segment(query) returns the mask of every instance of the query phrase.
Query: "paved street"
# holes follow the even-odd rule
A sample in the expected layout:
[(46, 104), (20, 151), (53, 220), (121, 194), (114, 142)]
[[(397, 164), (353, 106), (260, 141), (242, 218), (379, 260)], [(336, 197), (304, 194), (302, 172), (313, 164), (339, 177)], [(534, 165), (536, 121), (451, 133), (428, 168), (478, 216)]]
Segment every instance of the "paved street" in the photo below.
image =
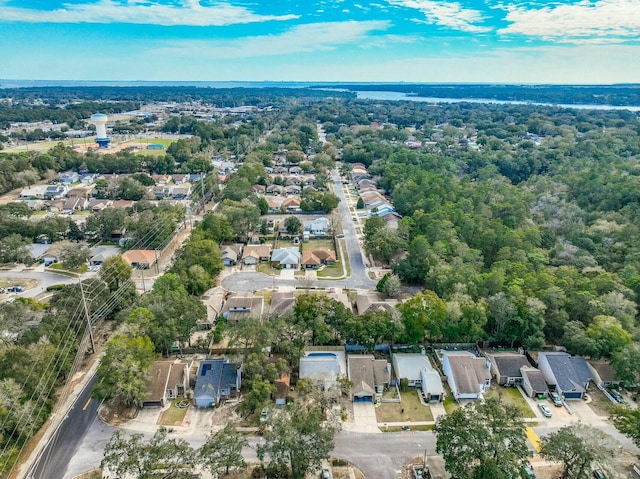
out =
[(79, 278), (74, 278), (59, 274), (33, 270), (27, 270), (23, 271), (0, 271), (0, 278), (25, 279), (32, 279), (38, 281), (38, 284), (33, 288), (29, 289), (22, 293), (17, 294), (18, 297), (34, 297), (45, 291), (47, 287), (57, 284), (69, 284), (77, 282)]
[(71, 408), (55, 434), (49, 442), (31, 472), (27, 477), (37, 479), (57, 479), (61, 477), (61, 472), (65, 470), (78, 449), (86, 432), (96, 419), (99, 401), (91, 398), (93, 388), (98, 380), (95, 374), (78, 397)]

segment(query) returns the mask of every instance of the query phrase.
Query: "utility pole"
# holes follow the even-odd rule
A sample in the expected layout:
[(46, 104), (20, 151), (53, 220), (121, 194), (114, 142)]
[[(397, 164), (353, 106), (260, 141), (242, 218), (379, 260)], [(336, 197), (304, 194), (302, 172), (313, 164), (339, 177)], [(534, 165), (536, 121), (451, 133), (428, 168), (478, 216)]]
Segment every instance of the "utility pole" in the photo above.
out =
[(206, 172), (202, 172), (201, 185), (202, 205), (202, 211), (203, 217), (206, 212), (205, 209), (205, 193), (204, 184)]
[(85, 317), (87, 322), (87, 328), (90, 340), (92, 351), (92, 353), (95, 353), (95, 345), (93, 336), (92, 329), (89, 312), (83, 287), (83, 283), (80, 281), (81, 296), (85, 313)]

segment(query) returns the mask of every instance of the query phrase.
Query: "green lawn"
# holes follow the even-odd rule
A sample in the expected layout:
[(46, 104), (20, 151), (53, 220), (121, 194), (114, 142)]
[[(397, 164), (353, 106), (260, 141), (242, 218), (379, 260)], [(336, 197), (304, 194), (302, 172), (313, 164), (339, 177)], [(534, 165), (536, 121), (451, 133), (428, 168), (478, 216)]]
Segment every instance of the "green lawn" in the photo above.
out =
[(158, 421), (158, 425), (172, 426), (181, 425), (188, 410), (188, 408), (180, 409), (176, 408), (176, 403), (183, 400), (179, 399), (180, 400), (173, 401), (169, 409), (163, 411)]
[(459, 405), (451, 395), (449, 395), (445, 397), (443, 404), (447, 414), (450, 414), (461, 407)]
[(433, 421), (433, 416), (429, 407), (422, 404), (419, 399), (417, 391), (412, 390), (401, 393), (402, 403), (382, 403), (376, 410), (376, 416), (378, 423), (393, 422)]
[(333, 240), (329, 239), (311, 239), (307, 242), (302, 244), (302, 252), (321, 248), (328, 249), (334, 252), (334, 247)]
[[(88, 270), (88, 266), (87, 264), (83, 264), (80, 268), (78, 268), (71, 270), (66, 270), (75, 273), (84, 273)], [(60, 263), (57, 263), (53, 264), (49, 267), (50, 269), (59, 270), (65, 270), (62, 264)]]
[(492, 385), (492, 386), (489, 392), (485, 394), (485, 398), (498, 398), (502, 404), (508, 404), (515, 405), (520, 410), (523, 417), (526, 418), (536, 418), (535, 414), (531, 409), (526, 401), (523, 397), (518, 388), (497, 386)]
[(340, 262), (339, 262), (332, 266), (327, 266), (317, 272), (317, 278), (337, 278), (342, 276), (343, 274), (342, 266)]

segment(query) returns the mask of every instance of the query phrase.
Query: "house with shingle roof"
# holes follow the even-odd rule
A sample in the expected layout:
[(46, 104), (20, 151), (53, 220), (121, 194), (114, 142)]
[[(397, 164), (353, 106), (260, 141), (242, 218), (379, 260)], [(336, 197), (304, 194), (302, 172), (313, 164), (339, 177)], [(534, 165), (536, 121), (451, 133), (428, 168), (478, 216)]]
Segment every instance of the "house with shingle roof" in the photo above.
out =
[(497, 353), (487, 353), (487, 357), (491, 364), (490, 370), (497, 383), (502, 386), (514, 386), (522, 383), (521, 367), (531, 365), (524, 354), (513, 353), (509, 352), (499, 352)]
[(241, 369), (239, 365), (232, 363), (227, 359), (208, 359), (202, 361), (198, 369), (194, 394), (195, 407), (210, 407), (217, 406), (223, 398), (232, 397), (239, 393), (241, 385)]
[(350, 391), (350, 396), (354, 402), (373, 402), (376, 395), (376, 390), (380, 390), (389, 385), (391, 365), (384, 359), (377, 359), (372, 355), (348, 355), (347, 359), (348, 377), (353, 385)]
[(330, 226), (329, 221), (326, 217), (320, 217), (313, 220), (307, 220), (303, 222), (303, 229), (305, 233), (311, 236), (326, 236), (328, 232)]
[(598, 385), (605, 387), (609, 387), (613, 385), (620, 385), (622, 381), (619, 379), (615, 370), (609, 361), (603, 360), (592, 360), (587, 363), (594, 377), (593, 381)]
[(301, 254), (298, 247), (290, 247), (286, 248), (276, 249), (272, 252), (271, 258), (272, 264), (275, 267), (279, 267), (285, 269), (297, 269), (300, 263)]
[(590, 381), (595, 378), (585, 359), (580, 357), (576, 357), (564, 352), (540, 352), (538, 355), (538, 367), (543, 374), (550, 390), (553, 390), (566, 399), (582, 399), (588, 388)]
[(156, 263), (156, 259), (158, 255), (158, 252), (154, 250), (129, 250), (122, 254), (122, 259), (129, 264), (132, 268), (139, 269), (149, 269)]
[(228, 244), (222, 245), (221, 250), (222, 261), (225, 266), (231, 266), (236, 265), (240, 257), (241, 257), (244, 245), (240, 243), (233, 244)]
[(255, 265), (261, 262), (266, 262), (270, 260), (271, 254), (271, 245), (248, 245), (243, 249), (242, 260), (243, 264), (248, 265)]
[(522, 377), (522, 388), (530, 398), (546, 398), (548, 391), (548, 386), (541, 371), (538, 369), (531, 366), (523, 366), (520, 370)]
[(229, 322), (236, 322), (248, 317), (259, 319), (261, 319), (264, 311), (264, 298), (260, 296), (253, 296), (249, 294), (241, 295), (240, 294), (232, 296), (227, 300), (222, 309), (222, 316)]
[(457, 400), (464, 399), (478, 399), (482, 398), (484, 393), (490, 389), (491, 375), (489, 368), (489, 364), (486, 358), (476, 356), (472, 353), (467, 351), (441, 351), (443, 372), (446, 377), (454, 398)]
[(185, 360), (177, 360), (175, 361), (157, 361), (153, 363), (151, 370), (150, 379), (147, 386), (145, 398), (141, 407), (164, 407), (166, 403), (180, 396), (184, 396), (189, 389), (189, 372), (192, 362)]

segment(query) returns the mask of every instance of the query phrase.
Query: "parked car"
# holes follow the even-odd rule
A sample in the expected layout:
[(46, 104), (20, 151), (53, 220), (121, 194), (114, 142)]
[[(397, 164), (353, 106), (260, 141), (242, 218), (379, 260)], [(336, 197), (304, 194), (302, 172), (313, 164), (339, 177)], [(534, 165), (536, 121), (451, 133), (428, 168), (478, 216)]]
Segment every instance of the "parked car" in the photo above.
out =
[(261, 412), (259, 418), (260, 425), (261, 424), (266, 424), (269, 418), (267, 409), (265, 407)]
[(553, 404), (557, 407), (562, 407), (562, 401), (560, 397), (557, 393), (553, 392), (549, 392), (549, 397)]
[(6, 292), (5, 289), (6, 288), (0, 288), (0, 294), (4, 294)]
[(546, 405), (542, 403), (539, 403), (538, 406), (542, 413), (545, 417), (550, 418), (552, 415), (551, 409)]
[(615, 401), (616, 401), (619, 403), (625, 403), (625, 401), (623, 397), (617, 390), (613, 389), (608, 389), (609, 394), (613, 397)]
[(535, 473), (534, 473), (532, 469), (529, 465), (525, 465), (523, 468), (523, 471), (526, 477), (530, 479), (536, 479)]
[(16, 285), (8, 288), (7, 289), (8, 292), (16, 292), (16, 293), (20, 292), (24, 292), (24, 287)]
[(607, 479), (606, 475), (600, 470), (596, 469), (597, 470), (594, 470), (592, 474), (595, 479)]
[(322, 468), (321, 478), (324, 479), (331, 479), (331, 474), (329, 470), (329, 469), (324, 468), (323, 470)]

